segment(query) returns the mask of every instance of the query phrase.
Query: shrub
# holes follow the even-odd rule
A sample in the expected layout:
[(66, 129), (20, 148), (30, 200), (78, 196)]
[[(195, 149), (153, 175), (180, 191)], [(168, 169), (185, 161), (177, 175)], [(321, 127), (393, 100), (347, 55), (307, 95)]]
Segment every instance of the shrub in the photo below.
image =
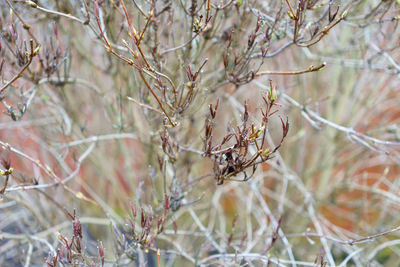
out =
[(137, 0), (23, 1), (4, 0), (0, 4), (0, 95), (2, 106), (0, 141), (2, 148), (1, 224), (0, 263), (12, 266), (115, 266), (230, 266), (234, 265), (299, 266), (398, 266), (399, 172), (399, 75), (399, 1), (323, 1), (319, 0), (245, 1), (241, 0), (141, 1)]

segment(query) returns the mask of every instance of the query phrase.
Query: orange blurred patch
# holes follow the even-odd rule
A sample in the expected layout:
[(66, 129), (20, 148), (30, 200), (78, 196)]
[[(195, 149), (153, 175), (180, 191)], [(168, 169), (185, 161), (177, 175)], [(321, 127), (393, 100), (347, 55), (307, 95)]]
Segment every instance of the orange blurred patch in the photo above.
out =
[(351, 214), (355, 211), (353, 209), (345, 205), (326, 205), (321, 207), (320, 211), (321, 213), (328, 221), (337, 226), (350, 231), (353, 231), (355, 227), (354, 223), (355, 223), (350, 217), (345, 215), (347, 214)]
[(234, 190), (233, 189), (228, 191), (221, 196), (220, 202), (226, 214), (234, 216), (236, 213), (237, 215), (237, 205), (238, 200)]

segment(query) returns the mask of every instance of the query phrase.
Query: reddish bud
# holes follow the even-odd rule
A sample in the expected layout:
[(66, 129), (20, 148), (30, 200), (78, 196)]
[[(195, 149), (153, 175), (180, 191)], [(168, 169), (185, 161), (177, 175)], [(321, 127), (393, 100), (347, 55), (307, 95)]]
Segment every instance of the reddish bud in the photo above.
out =
[(104, 258), (105, 258), (104, 254), (104, 250), (102, 242), (100, 242), (102, 241), (98, 242), (98, 250), (101, 262), (101, 265), (104, 266)]
[(82, 229), (81, 224), (78, 218), (75, 218), (74, 222), (73, 220), (73, 229), (74, 235), (75, 237), (79, 237), (82, 238)]

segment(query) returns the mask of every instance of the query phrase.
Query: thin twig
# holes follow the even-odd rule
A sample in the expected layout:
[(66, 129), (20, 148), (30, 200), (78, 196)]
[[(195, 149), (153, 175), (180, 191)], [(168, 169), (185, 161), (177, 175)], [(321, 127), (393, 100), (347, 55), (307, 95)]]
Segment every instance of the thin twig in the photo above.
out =
[(23, 72), (27, 69), (32, 62), (34, 57), (38, 54), (39, 48), (41, 46), (37, 46), (35, 49), (33, 45), (33, 40), (30, 40), (30, 53), (26, 56), (28, 56), (28, 61), (22, 68), (11, 80), (1, 87), (0, 92), (1, 95), (8, 86), (9, 86), (19, 78), (21, 77)]
[(376, 145), (395, 146), (400, 146), (400, 142), (394, 141), (389, 141), (383, 140), (366, 135), (354, 130), (353, 128), (343, 126), (330, 121), (322, 117), (315, 112), (310, 110), (305, 106), (300, 104), (286, 94), (281, 92), (281, 96), (291, 104), (296, 107), (300, 109), (308, 115), (313, 119), (330, 127), (338, 130), (345, 133), (350, 136), (355, 136), (362, 139), (369, 141)]
[(326, 63), (323, 63), (315, 68), (313, 65), (306, 69), (297, 71), (264, 71), (256, 73), (256, 75), (254, 76), (271, 75), (297, 75), (307, 73), (314, 72), (318, 71), (322, 69), (326, 66)]

